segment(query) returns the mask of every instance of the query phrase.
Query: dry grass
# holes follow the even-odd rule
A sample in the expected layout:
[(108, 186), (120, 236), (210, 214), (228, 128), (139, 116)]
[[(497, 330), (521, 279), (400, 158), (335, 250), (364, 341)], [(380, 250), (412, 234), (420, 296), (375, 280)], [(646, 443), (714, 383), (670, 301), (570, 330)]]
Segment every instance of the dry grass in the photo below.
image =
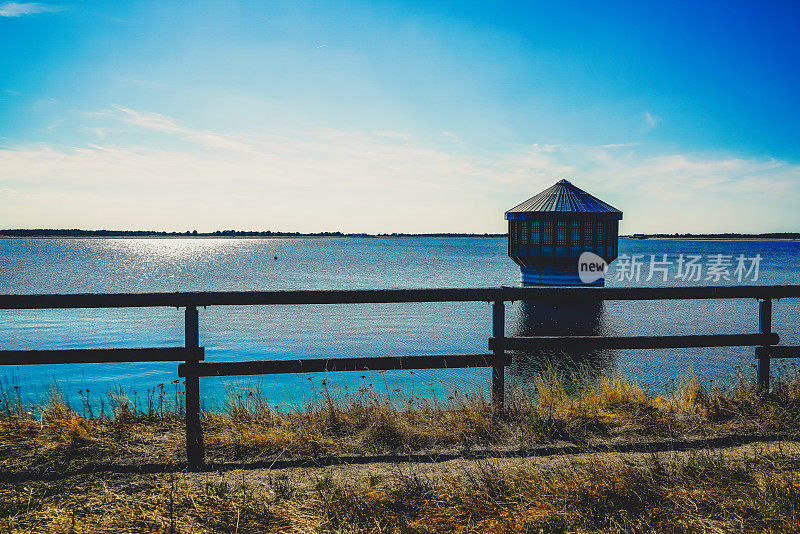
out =
[(342, 479), (324, 475), (299, 483), (280, 473), (255, 481), (242, 475), (170, 473), (157, 475), (72, 477), (53, 482), (0, 483), (0, 530), (11, 532), (402, 532), (414, 533), (463, 532), (488, 533), (555, 532), (800, 532), (800, 480), (797, 457), (778, 453), (756, 455), (741, 461), (708, 453), (672, 458), (652, 456), (642, 463), (595, 457), (557, 468), (537, 467), (532, 463), (511, 467), (496, 463), (475, 463), (437, 474), (398, 469), (393, 475)]
[(507, 447), (557, 441), (585, 444), (600, 441), (626, 440), (632, 437), (655, 437), (718, 436), (736, 432), (794, 432), (800, 422), (800, 382), (795, 378), (781, 380), (770, 394), (759, 394), (754, 383), (739, 377), (734, 387), (726, 391), (715, 388), (708, 391), (691, 371), (670, 395), (652, 396), (634, 382), (618, 375), (591, 377), (585, 372), (565, 378), (553, 370), (537, 376), (530, 391), (513, 391), (508, 394), (506, 410), (498, 413), (481, 392), (454, 393), (444, 399), (407, 398), (397, 391), (392, 395), (379, 395), (373, 386), (362, 387), (355, 395), (333, 396), (323, 380), (323, 389), (307, 409), (299, 411), (274, 411), (255, 394), (231, 398), (226, 413), (206, 415), (205, 431), (208, 454), (216, 460), (272, 457), (276, 456), (315, 458), (336, 454), (405, 453), (416, 451), (451, 449), (467, 451), (480, 447)]
[(59, 391), (54, 388), (49, 401), (39, 412), (37, 416), (18, 405), (14, 412), (8, 409), (0, 418), (0, 471), (11, 474), (24, 471), (43, 473), (57, 473), (91, 464), (137, 465), (143, 463), (173, 461), (179, 458), (185, 442), (180, 440), (183, 424), (176, 414), (152, 417), (140, 413), (134, 414), (126, 404), (118, 406), (112, 417), (96, 417), (79, 414), (68, 405)]
[[(143, 411), (117, 399), (109, 416), (77, 413), (56, 392), (35, 416), (18, 401), (7, 401), (0, 423), (0, 532), (538, 532), (650, 532), (800, 532), (800, 459), (780, 452), (740, 461), (706, 452), (682, 459), (653, 457), (644, 464), (602, 456), (550, 469), (528, 464), (512, 468), (502, 462), (472, 464), (457, 473), (422, 474), (410, 472), (338, 480), (327, 476), (297, 484), (284, 476), (234, 482), (230, 476), (182, 473), (174, 466), (183, 456), (183, 428), (180, 409), (166, 410), (163, 403), (148, 401)], [(691, 372), (672, 394), (655, 396), (621, 376), (563, 376), (551, 371), (537, 377), (530, 392), (509, 392), (507, 409), (499, 414), (481, 393), (454, 394), (443, 400), (380, 395), (369, 385), (352, 394), (333, 396), (324, 383), (313, 404), (303, 410), (279, 411), (262, 400), (256, 392), (231, 397), (224, 413), (206, 413), (203, 422), (208, 459), (215, 461), (289, 458), (312, 459), (331, 455), (454, 450), (467, 451), (476, 447), (509, 450), (526, 445), (559, 441), (584, 444), (705, 435), (721, 436), (744, 431), (795, 433), (800, 422), (800, 382), (794, 378), (782, 379), (769, 394), (759, 394), (752, 383), (742, 379), (730, 390), (706, 389)], [(160, 474), (114, 474), (118, 466), (158, 464)]]
[(685, 461), (663, 462), (655, 455), (646, 466), (633, 466), (613, 461), (591, 461), (552, 471), (526, 468), (503, 469), (487, 463), (456, 478), (440, 480), (416, 476), (399, 476), (377, 486), (360, 484), (317, 484), (325, 520), (319, 526), (334, 531), (351, 528), (367, 531), (395, 530), (410, 532), (485, 532), (646, 531), (738, 530), (742, 531), (769, 530), (776, 532), (798, 531), (796, 521), (800, 507), (800, 480), (797, 475), (760, 470), (755, 476), (741, 465), (731, 463), (720, 457), (698, 455)]
[(734, 386), (724, 390), (717, 387), (709, 389), (703, 386), (694, 372), (690, 371), (671, 393), (657, 396), (647, 392), (635, 382), (617, 375), (606, 375), (593, 379), (582, 373), (566, 378), (554, 371), (548, 371), (535, 378), (533, 394), (512, 399), (511, 411), (518, 420), (527, 421), (530, 441), (561, 439), (578, 442), (594, 437), (625, 436), (637, 435), (646, 436), (722, 435), (735, 431), (755, 432), (796, 431), (800, 422), (800, 380), (795, 376), (786, 376), (777, 382), (770, 393), (759, 393), (754, 382), (744, 379), (738, 372)]
[(380, 396), (372, 386), (361, 387), (354, 395), (332, 396), (323, 380), (323, 389), (308, 409), (293, 411), (275, 411), (256, 394), (231, 398), (227, 412), (207, 415), (205, 421), (206, 447), (210, 455), (228, 458), (250, 458), (276, 455), (314, 458), (335, 454), (364, 454), (386, 452), (399, 453), (425, 449), (457, 446), (467, 448), (501, 442), (508, 436), (508, 429), (491, 405), (480, 393), (462, 395), (456, 392), (444, 401), (405, 397), (397, 391), (393, 396)]
[[(532, 391), (508, 393), (506, 410), (498, 413), (481, 392), (455, 393), (444, 399), (408, 398), (399, 392), (386, 396), (369, 385), (352, 394), (334, 396), (324, 382), (313, 403), (303, 410), (275, 410), (255, 392), (230, 397), (226, 411), (205, 414), (203, 422), (207, 459), (214, 462), (304, 458), (313, 459), (339, 455), (401, 454), (430, 451), (469, 451), (479, 448), (511, 448), (555, 441), (583, 444), (624, 442), (634, 438), (683, 439), (689, 436), (723, 436), (736, 432), (796, 432), (800, 423), (800, 382), (795, 378), (782, 379), (769, 394), (758, 394), (754, 384), (740, 378), (734, 388), (706, 390), (692, 372), (670, 395), (653, 396), (631, 381), (617, 375), (593, 378), (584, 373), (567, 377), (550, 370), (534, 379)], [(184, 439), (181, 409), (165, 410), (162, 403), (149, 401), (144, 410), (137, 410), (119, 396), (112, 396), (112, 416), (79, 415), (56, 391), (36, 417), (17, 403), (6, 403), (6, 411), (0, 417), (0, 468), (4, 471), (56, 471), (88, 464), (178, 462), (183, 458)]]

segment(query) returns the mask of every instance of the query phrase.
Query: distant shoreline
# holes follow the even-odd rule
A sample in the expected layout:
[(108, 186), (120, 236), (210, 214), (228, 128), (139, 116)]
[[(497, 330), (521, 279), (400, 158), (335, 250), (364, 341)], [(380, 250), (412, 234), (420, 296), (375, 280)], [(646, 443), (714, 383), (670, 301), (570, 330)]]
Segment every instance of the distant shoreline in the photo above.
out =
[[(800, 241), (800, 238), (778, 238), (756, 237), (729, 237), (725, 238), (715, 237), (653, 237), (651, 238), (646, 238), (643, 240), (650, 240), (685, 241), (742, 241), (765, 242), (795, 242)], [(620, 236), (621, 239), (635, 239), (639, 240), (641, 238), (624, 237)]]
[[(312, 238), (487, 238), (507, 238), (507, 233), (381, 233), (377, 234), (359, 233), (325, 232), (308, 233), (261, 231), (236, 231), (230, 230), (210, 232), (170, 232), (125, 230), (33, 229), (0, 229), (0, 239), (59, 239), (63, 238), (76, 239), (171, 239), (182, 238), (225, 239), (236, 238), (259, 239)], [(780, 233), (750, 234), (645, 234), (619, 235), (620, 239), (653, 240), (761, 241), (788, 242), (800, 241), (800, 233)]]
[(122, 231), (96, 230), (56, 230), (40, 229), (31, 230), (16, 229), (12, 230), (0, 230), (0, 239), (53, 239), (66, 238), (89, 239), (144, 239), (205, 238), (203, 239), (257, 238), (261, 239), (290, 238), (419, 238), (427, 237), (436, 238), (475, 238), (479, 237), (496, 238), (505, 238), (508, 234), (474, 233), (398, 233), (382, 234), (327, 232), (310, 233), (288, 232), (277, 232), (267, 231), (263, 232), (241, 231), (190, 232)]
[(298, 239), (355, 239), (359, 238), (366, 239), (392, 239), (401, 238), (405, 239), (420, 238), (506, 238), (507, 234), (459, 234), (451, 235), (429, 234), (367, 235), (324, 236), (318, 235), (288, 235), (282, 236), (278, 235), (266, 236), (211, 236), (205, 235), (189, 236), (185, 235), (149, 236), (123, 236), (119, 235), (95, 236), (51, 235), (29, 236), (12, 236), (0, 234), (0, 239), (18, 240), (31, 239), (45, 240), (52, 239), (77, 239), (86, 240), (109, 239), (197, 239)]
[(647, 234), (619, 235), (620, 239), (651, 240), (670, 240), (679, 241), (683, 240), (726, 241), (751, 241), (774, 242), (787, 242), (800, 241), (800, 233), (767, 233), (765, 234), (681, 234), (677, 235), (673, 234)]

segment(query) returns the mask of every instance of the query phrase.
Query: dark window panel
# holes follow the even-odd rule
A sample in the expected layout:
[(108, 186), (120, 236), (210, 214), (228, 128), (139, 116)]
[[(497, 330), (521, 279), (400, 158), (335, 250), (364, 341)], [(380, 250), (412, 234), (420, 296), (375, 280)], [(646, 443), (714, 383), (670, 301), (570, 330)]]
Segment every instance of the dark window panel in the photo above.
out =
[(593, 239), (594, 233), (593, 229), (594, 221), (590, 220), (583, 221), (584, 233), (584, 242), (586, 246), (593, 246)]
[(571, 245), (576, 246), (580, 246), (582, 242), (581, 237), (581, 220), (574, 220), (571, 224), (571, 235), (570, 239)]
[(567, 245), (567, 221), (557, 221), (556, 245)]
[(553, 245), (553, 221), (543, 221), (542, 226), (542, 245)]

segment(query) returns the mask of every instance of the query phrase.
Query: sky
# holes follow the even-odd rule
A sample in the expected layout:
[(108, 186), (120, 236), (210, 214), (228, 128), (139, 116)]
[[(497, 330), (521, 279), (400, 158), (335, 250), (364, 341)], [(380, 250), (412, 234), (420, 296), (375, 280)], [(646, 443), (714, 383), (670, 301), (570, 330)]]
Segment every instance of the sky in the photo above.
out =
[(417, 2), (387, 1), (183, 2), (73, 1), (32, 3), (0, 1), (0, 228), (150, 229), (171, 231), (228, 229), (315, 232), (504, 232), (503, 213), (564, 177), (624, 212), (621, 233), (800, 231), (800, 2)]

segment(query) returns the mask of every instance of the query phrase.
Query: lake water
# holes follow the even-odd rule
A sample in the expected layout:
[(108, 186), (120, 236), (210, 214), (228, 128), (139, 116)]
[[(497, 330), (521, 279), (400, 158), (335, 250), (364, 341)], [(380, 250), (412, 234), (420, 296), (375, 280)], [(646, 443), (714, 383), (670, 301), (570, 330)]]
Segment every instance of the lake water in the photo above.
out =
[[(485, 287), (519, 284), (519, 268), (507, 257), (505, 238), (329, 238), (243, 239), (178, 238), (170, 239), (0, 239), (0, 294), (311, 289)], [(306, 306), (219, 306), (200, 310), (200, 340), (209, 361), (311, 357), (486, 353), (491, 329), (491, 307), (486, 303), (427, 303)], [(758, 331), (756, 300), (711, 300), (701, 301), (607, 302), (595, 307), (548, 307), (531, 303), (507, 303), (507, 336), (561, 333), (632, 335), (743, 333)], [(644, 263), (640, 278), (616, 280), (625, 261), (615, 261), (606, 286), (800, 284), (796, 266), (800, 253), (799, 242), (621, 240), (619, 254), (640, 255)], [(19, 349), (181, 346), (183, 342), (183, 311), (167, 308), (91, 310), (0, 310), (0, 349)], [(549, 364), (567, 371), (579, 366), (606, 371), (617, 370), (657, 391), (694, 369), (704, 382), (728, 383), (737, 367), (752, 377), (753, 348), (719, 348), (520, 355), (508, 372), (509, 383), (526, 384), (532, 374)], [(175, 363), (0, 366), (0, 383), (5, 391), (31, 402), (41, 402), (55, 382), (77, 406), (88, 389), (93, 406), (114, 387), (132, 399), (141, 399), (162, 383), (170, 392), (177, 377)], [(465, 370), (371, 373), (334, 373), (327, 377), (336, 392), (351, 391), (368, 382), (381, 391), (401, 390), (414, 395), (445, 394), (451, 389), (489, 391), (490, 369)], [(306, 404), (319, 389), (322, 375), (277, 376), (203, 379), (200, 384), (206, 408), (218, 407), (229, 392), (259, 388), (272, 404), (286, 407)], [(773, 329), (781, 335), (781, 344), (800, 344), (798, 298), (774, 302)], [(700, 281), (676, 279), (679, 255), (699, 255), (704, 269)], [(706, 280), (713, 257), (718, 254), (732, 257), (728, 280)], [(741, 283), (736, 280), (736, 256), (761, 257), (757, 281), (752, 271)], [(667, 254), (667, 281), (660, 272), (647, 282), (650, 258)]]

